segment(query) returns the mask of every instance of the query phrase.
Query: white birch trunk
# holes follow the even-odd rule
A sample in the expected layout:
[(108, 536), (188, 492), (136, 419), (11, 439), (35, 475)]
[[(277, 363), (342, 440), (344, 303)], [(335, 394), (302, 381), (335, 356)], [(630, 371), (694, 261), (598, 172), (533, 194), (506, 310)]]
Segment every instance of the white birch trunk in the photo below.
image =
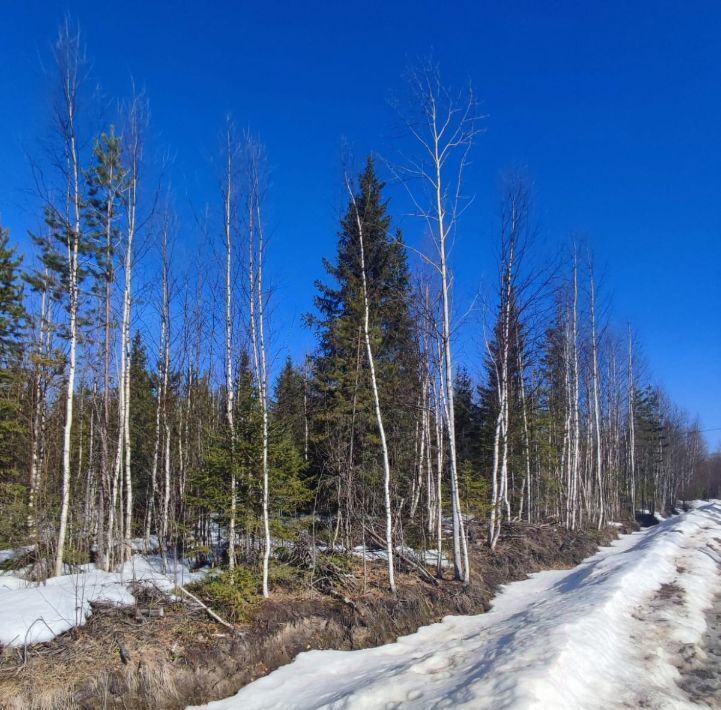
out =
[(370, 373), (376, 418), (380, 437), (384, 472), (384, 498), (386, 518), (386, 546), (389, 581), (389, 585), (392, 592), (396, 592), (394, 569), (394, 552), (392, 534), (392, 511), (390, 493), (390, 481), (391, 475), (387, 443), (380, 402), (370, 331), (370, 312), (367, 283), (363, 226), (353, 190), (346, 177), (346, 185), (353, 205), (358, 232), (361, 269), (361, 278), (364, 310), (363, 325), (364, 338)]
[(629, 444), (630, 484), (631, 509), (631, 514), (634, 515), (636, 510), (636, 472), (635, 449), (635, 413), (634, 408), (635, 385), (633, 355), (633, 341), (630, 326), (628, 332), (628, 410)]
[(226, 422), (230, 439), (230, 502), (231, 506), (229, 523), (228, 544), (229, 567), (232, 571), (235, 566), (237, 500), (237, 487), (235, 463), (234, 389), (233, 358), (233, 314), (232, 291), (232, 228), (233, 206), (233, 162), (234, 148), (232, 138), (232, 127), (229, 121), (226, 127), (226, 169), (224, 195), (225, 274), (225, 372), (226, 394)]
[(580, 402), (578, 328), (578, 283), (577, 262), (574, 253), (573, 276), (573, 301), (572, 324), (572, 340), (571, 344), (572, 352), (573, 374), (572, 380), (573, 392), (572, 396), (573, 444), (572, 454), (573, 498), (572, 521), (571, 529), (575, 529), (577, 524), (579, 479), (580, 447)]
[(271, 547), (269, 516), (269, 413), (267, 357), (265, 334), (265, 298), (263, 284), (264, 240), (259, 201), (256, 205), (258, 220), (258, 236), (259, 240), (258, 249), (257, 275), (258, 322), (260, 366), (260, 388), (262, 423), (262, 471), (263, 477), (262, 510), (264, 533), (263, 570), (262, 590), (264, 598), (269, 596), (268, 576)]
[(66, 34), (59, 51), (66, 53), (62, 79), (63, 83), (64, 139), (69, 171), (69, 202), (71, 217), (67, 240), (67, 268), (69, 307), (69, 349), (67, 379), (65, 393), (65, 419), (63, 433), (61, 504), (55, 564), (55, 576), (62, 575), (71, 493), (71, 454), (73, 419), (74, 391), (77, 362), (79, 294), (79, 255), (81, 235), (81, 215), (80, 172), (75, 119), (76, 98), (78, 85), (77, 66), (79, 59), (78, 39), (74, 41)]
[(122, 430), (122, 450), (125, 486), (125, 510), (124, 533), (125, 533), (123, 559), (128, 560), (132, 553), (132, 528), (133, 494), (131, 464), (130, 418), (130, 391), (131, 383), (130, 372), (131, 340), (130, 336), (132, 297), (132, 274), (136, 226), (140, 151), (140, 107), (137, 99), (133, 99), (130, 110), (129, 178), (127, 208), (127, 232), (125, 248), (123, 308), (121, 328), (121, 368), (120, 377), (124, 383), (121, 389), (122, 396), (120, 402), (121, 411), (119, 419)]
[(262, 458), (261, 462), (262, 486), (263, 559), (262, 588), (264, 597), (269, 597), (268, 575), (271, 546), (269, 515), (269, 413), (267, 359), (265, 336), (265, 296), (263, 284), (263, 268), (265, 244), (261, 210), (260, 160), (259, 147), (248, 137), (249, 179), (249, 193), (248, 197), (249, 225), (248, 255), (250, 331), (255, 373), (261, 408), (261, 428)]
[[(442, 387), (442, 381), (438, 386), (434, 385), (436, 444), (436, 466), (435, 489), (436, 508), (435, 525), (437, 554), (437, 576), (440, 580), (443, 576), (442, 559), (443, 537), (443, 529), (442, 525), (443, 515), (442, 481), (443, 477), (444, 447), (443, 425), (444, 417), (442, 409), (442, 404), (438, 389)], [(443, 366), (439, 357), (439, 367)]]
[(160, 544), (164, 560), (168, 539), (171, 478), (170, 473), (170, 444), (171, 434), (169, 422), (168, 401), (168, 396), (170, 361), (170, 341), (171, 337), (170, 316), (170, 267), (168, 245), (169, 234), (167, 224), (162, 236), (162, 296), (161, 319), (161, 333), (163, 349), (162, 375), (161, 388), (159, 395), (161, 401), (162, 429), (164, 434), (163, 461), (164, 480), (160, 532)]
[(439, 253), (442, 301), (442, 325), (441, 338), (444, 364), (445, 388), (442, 392), (445, 402), (445, 409), (448, 432), (449, 465), (453, 529), (454, 571), (456, 578), (468, 583), (470, 579), (470, 572), (468, 554), (458, 488), (457, 456), (456, 449), (452, 351), (451, 338), (451, 327), (450, 280), (447, 259), (447, 246), (448, 232), (446, 222), (446, 211), (444, 205), (444, 188), (442, 178), (441, 136), (434, 113), (433, 120), (433, 128), (434, 148), (433, 159), (435, 170), (435, 207), (438, 230), (438, 249)]
[(592, 344), (592, 379), (595, 432), (595, 439), (596, 459), (595, 463), (598, 492), (598, 529), (602, 527), (605, 519), (604, 484), (602, 461), (601, 423), (599, 370), (598, 361), (598, 345), (596, 323), (595, 281), (591, 273), (590, 281)]

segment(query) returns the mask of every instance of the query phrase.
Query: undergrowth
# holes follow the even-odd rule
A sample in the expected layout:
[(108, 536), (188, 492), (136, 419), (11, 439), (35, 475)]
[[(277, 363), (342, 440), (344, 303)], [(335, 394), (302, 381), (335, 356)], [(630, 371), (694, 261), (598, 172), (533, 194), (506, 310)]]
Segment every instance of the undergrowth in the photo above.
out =
[[(248, 621), (255, 609), (262, 599), (262, 575), (260, 567), (255, 565), (239, 564), (232, 570), (227, 569), (209, 576), (205, 579), (190, 585), (189, 589), (211, 608), (232, 623), (242, 623)], [(307, 572), (292, 565), (271, 560), (269, 566), (269, 586), (272, 591), (295, 591), (307, 584)]]

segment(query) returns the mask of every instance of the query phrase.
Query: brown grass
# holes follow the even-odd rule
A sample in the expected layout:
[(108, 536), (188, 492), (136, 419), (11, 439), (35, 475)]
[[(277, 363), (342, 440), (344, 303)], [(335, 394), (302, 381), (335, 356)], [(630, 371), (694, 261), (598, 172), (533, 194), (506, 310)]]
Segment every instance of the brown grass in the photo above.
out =
[[(46, 643), (26, 649), (5, 649), (0, 656), (0, 708), (11, 710), (82, 708), (178, 708), (231, 695), (244, 685), (291, 660), (306, 649), (358, 649), (386, 643), (447, 615), (485, 612), (496, 587), (542, 569), (573, 566), (615, 536), (615, 531), (570, 533), (557, 527), (535, 527), (508, 525), (494, 554), (478, 540), (471, 545), (473, 577), (469, 587), (447, 580), (437, 587), (422, 581), (414, 573), (399, 573), (396, 598), (387, 593), (384, 564), (367, 564), (365, 578), (360, 562), (355, 563), (351, 597), (357, 608), (311, 590), (278, 590), (254, 609), (240, 636), (233, 636), (227, 629), (211, 621), (203, 612), (178, 603), (169, 605), (163, 617), (137, 620), (132, 611), (99, 606), (85, 625)], [(120, 648), (126, 651), (127, 664), (121, 660)]]

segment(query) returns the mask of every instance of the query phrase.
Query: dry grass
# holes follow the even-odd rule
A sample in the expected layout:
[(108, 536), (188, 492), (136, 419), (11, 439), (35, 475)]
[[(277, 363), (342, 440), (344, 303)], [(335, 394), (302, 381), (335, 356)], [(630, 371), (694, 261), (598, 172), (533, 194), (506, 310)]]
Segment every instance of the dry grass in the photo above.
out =
[[(467, 588), (449, 580), (436, 587), (409, 573), (398, 574), (398, 596), (388, 594), (385, 564), (352, 562), (353, 575), (343, 592), (351, 597), (356, 608), (310, 589), (277, 589), (269, 600), (255, 606), (239, 637), (213, 622), (202, 612), (181, 604), (169, 605), (161, 618), (136, 619), (132, 611), (98, 607), (86, 625), (46, 643), (26, 649), (6, 649), (0, 656), (0, 708), (11, 710), (82, 708), (178, 708), (230, 695), (249, 682), (292, 660), (299, 652), (312, 648), (355, 649), (380, 645), (451, 613), (464, 614), (486, 611), (496, 586), (545, 568), (574, 566), (615, 533), (569, 533), (557, 527), (508, 526), (494, 554), (479, 541), (472, 545), (472, 583)], [(121, 660), (121, 647), (127, 662)]]
[[(32, 647), (26, 654), (21, 650), (5, 649), (0, 666), (0, 707), (17, 708), (124, 707), (116, 701), (115, 696), (158, 697), (180, 700), (176, 693), (169, 668), (197, 650), (203, 642), (210, 643), (218, 629), (198, 614), (180, 606), (169, 609), (165, 617), (138, 621), (126, 610), (98, 607), (86, 625), (61, 636), (50, 642)], [(121, 647), (125, 652), (126, 662), (121, 659)]]

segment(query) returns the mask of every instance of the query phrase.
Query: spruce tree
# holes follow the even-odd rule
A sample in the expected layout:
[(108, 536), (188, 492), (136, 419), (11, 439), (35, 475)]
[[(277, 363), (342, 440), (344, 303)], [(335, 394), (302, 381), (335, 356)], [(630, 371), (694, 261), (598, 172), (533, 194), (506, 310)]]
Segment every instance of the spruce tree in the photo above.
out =
[(455, 410), (455, 426), (457, 453), (459, 465), (464, 466), (478, 475), (481, 467), (480, 455), (480, 434), (481, 424), (480, 407), (476, 401), (474, 389), (469, 372), (464, 368), (459, 368), (455, 380), (454, 406)]
[(155, 418), (156, 411), (155, 384), (148, 368), (147, 352), (140, 333), (136, 332), (132, 342), (130, 369), (130, 375), (133, 385), (130, 395), (130, 407), (132, 414), (130, 421), (131, 451), (131, 466), (134, 486), (138, 493), (134, 503), (137, 510), (137, 518), (142, 520), (147, 506), (151, 505), (152, 486), (150, 481), (153, 462)]
[[(317, 282), (318, 294), (315, 300), (317, 315), (310, 319), (319, 335), (319, 347), (314, 359), (313, 436), (316, 468), (325, 474), (335, 506), (344, 518), (346, 539), (361, 512), (377, 513), (380, 505), (377, 489), (380, 467), (378, 437), (362, 332), (364, 315), (358, 227), (354, 205), (350, 202), (341, 221), (335, 262), (323, 261), (331, 283)], [(411, 309), (411, 290), (406, 254), (400, 231), (393, 230), (387, 202), (383, 196), (384, 183), (377, 177), (373, 158), (369, 157), (366, 166), (359, 179), (359, 191), (355, 200), (363, 231), (368, 297), (371, 307), (370, 330), (382, 406), (389, 423), (387, 432), (392, 468), (408, 477), (413, 468), (414, 442), (413, 434), (419, 387), (417, 369), (418, 351)], [(399, 493), (408, 480), (394, 481)]]
[(8, 230), (0, 228), (0, 544), (10, 542), (15, 535), (24, 530), (27, 496), (24, 472), (26, 465), (27, 440), (28, 430), (22, 408), (26, 385), (26, 379), (22, 361), (23, 351), (22, 339), (25, 333), (27, 317), (23, 301), (23, 285), (20, 270), (22, 260), (10, 244)]
[(23, 295), (23, 284), (20, 270), (22, 259), (16, 252), (15, 248), (10, 245), (9, 238), (9, 231), (0, 227), (0, 367), (6, 368), (19, 359), (22, 351), (22, 340), (27, 322), (27, 314), (24, 306)]
[(307, 387), (306, 378), (301, 370), (295, 367), (290, 357), (288, 357), (276, 383), (272, 413), (272, 420), (274, 429), (282, 429), (288, 436), (299, 455), (303, 457), (305, 452), (306, 444)]

